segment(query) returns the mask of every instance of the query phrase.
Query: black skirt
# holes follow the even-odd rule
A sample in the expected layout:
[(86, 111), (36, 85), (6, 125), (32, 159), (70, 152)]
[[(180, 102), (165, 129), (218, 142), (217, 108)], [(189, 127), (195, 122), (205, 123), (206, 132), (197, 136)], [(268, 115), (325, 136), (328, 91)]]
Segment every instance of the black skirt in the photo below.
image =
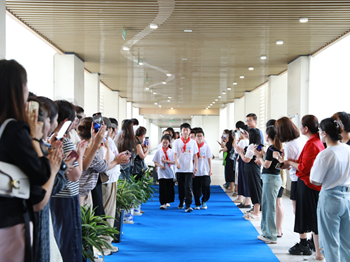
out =
[(255, 163), (253, 159), (248, 163), (245, 163), (244, 169), (245, 179), (246, 183), (248, 187), (252, 203), (255, 204), (261, 204), (262, 188), (262, 183), (260, 170), (260, 166)]
[(225, 178), (226, 182), (235, 182), (235, 178), (234, 165), (234, 161), (232, 160), (227, 156), (226, 159), (225, 174)]
[(295, 201), (296, 200), (297, 190), (297, 181), (292, 181), (291, 184), (291, 186), (290, 199)]
[(239, 157), (238, 164), (238, 195), (242, 195), (245, 197), (250, 197), (249, 188), (248, 190), (248, 185), (247, 185), (244, 173), (244, 168), (245, 164), (243, 160), (240, 158)]
[(296, 205), (295, 224), (294, 228), (294, 232), (302, 234), (304, 233), (313, 232), (318, 235), (317, 220), (317, 207), (319, 196), (319, 191), (310, 188), (306, 186), (303, 180), (298, 179), (297, 184)]

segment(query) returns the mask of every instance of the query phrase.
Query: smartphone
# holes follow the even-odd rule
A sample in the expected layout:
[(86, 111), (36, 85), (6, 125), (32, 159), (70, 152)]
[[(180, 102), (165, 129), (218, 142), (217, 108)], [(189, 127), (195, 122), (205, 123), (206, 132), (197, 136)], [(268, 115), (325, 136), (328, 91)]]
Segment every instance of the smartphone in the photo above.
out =
[(257, 151), (261, 151), (264, 146), (265, 145), (259, 144), (261, 145), (258, 145), (256, 149)]
[(34, 112), (35, 109), (36, 111), (36, 113), (39, 114), (39, 103), (35, 101), (30, 101), (29, 104), (29, 110), (30, 114), (33, 114)]
[(275, 167), (277, 169), (281, 169), (283, 167), (284, 163), (277, 163)]
[(61, 140), (62, 140), (62, 139), (67, 132), (69, 128), (70, 127), (72, 122), (70, 121), (66, 121), (61, 128), (58, 133), (56, 137), (56, 139)]
[(72, 150), (68, 156), (67, 156), (65, 160), (68, 161), (74, 158), (75, 160), (73, 161), (77, 161), (79, 158), (79, 157), (78, 153), (74, 150)]
[(94, 113), (93, 116), (93, 120), (95, 132), (97, 133), (101, 127), (103, 122), (102, 114), (99, 111), (98, 113)]
[(246, 131), (241, 128), (239, 128), (239, 129), (241, 133), (245, 133)]
[(145, 146), (149, 145), (149, 137), (145, 137), (145, 141), (144, 144)]

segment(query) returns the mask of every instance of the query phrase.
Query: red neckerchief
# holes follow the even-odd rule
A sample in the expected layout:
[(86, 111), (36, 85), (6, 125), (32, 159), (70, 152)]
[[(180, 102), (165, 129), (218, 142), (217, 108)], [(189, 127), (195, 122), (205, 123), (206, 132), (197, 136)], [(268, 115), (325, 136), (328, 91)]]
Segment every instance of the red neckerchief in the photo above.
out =
[(184, 141), (184, 139), (182, 136), (181, 139), (184, 144), (184, 145), (181, 151), (183, 154), (186, 150), (186, 145), (189, 141), (190, 143), (191, 138), (190, 140), (190, 137), (188, 137), (187, 141)]
[[(164, 149), (164, 147), (162, 147), (163, 151), (165, 155), (167, 161), (168, 160), (169, 161), (168, 155), (167, 154), (167, 150), (170, 148)], [(168, 164), (170, 168), (170, 163), (168, 163)]]
[(199, 145), (197, 141), (198, 148), (198, 152), (197, 155), (199, 160), (200, 154), (200, 149), (204, 144), (204, 142), (203, 142), (200, 144)]

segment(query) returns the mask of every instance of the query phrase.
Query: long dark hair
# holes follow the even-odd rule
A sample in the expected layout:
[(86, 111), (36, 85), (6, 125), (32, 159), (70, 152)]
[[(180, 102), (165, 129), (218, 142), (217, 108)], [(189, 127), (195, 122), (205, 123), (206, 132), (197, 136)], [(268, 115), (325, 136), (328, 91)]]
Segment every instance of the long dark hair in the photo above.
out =
[(248, 132), (249, 136), (249, 145), (252, 144), (254, 144), (259, 145), (261, 142), (261, 137), (260, 132), (259, 130), (255, 128), (250, 128)]
[(339, 123), (339, 119), (338, 121), (335, 117), (330, 117), (332, 118), (327, 118), (322, 120), (320, 124), (320, 126), (321, 130), (326, 132), (328, 134), (332, 141), (341, 141), (343, 137), (342, 137), (341, 133), (342, 133), (341, 123)]
[(24, 87), (27, 83), (27, 75), (26, 71), (23, 66), (14, 60), (4, 60), (0, 60), (0, 88), (1, 92), (0, 101), (0, 126), (6, 119), (13, 118), (17, 120), (26, 122), (27, 118), (25, 110), (26, 104), (25, 106), (24, 90), (23, 92)]
[(280, 141), (277, 136), (276, 129), (277, 128), (273, 125), (271, 125), (266, 128), (266, 133), (272, 141), (272, 145), (279, 150), (283, 149), (282, 148), (282, 145)]
[(135, 152), (136, 153), (137, 149), (136, 151), (137, 140), (134, 134), (133, 126), (133, 122), (130, 120), (125, 120), (125, 121), (122, 126), (122, 131), (119, 136), (117, 142), (117, 147), (119, 152), (123, 152), (127, 150), (131, 150)]
[(225, 129), (224, 132), (226, 134), (228, 134), (228, 142), (227, 140), (226, 144), (230, 143), (231, 145), (233, 142), (233, 138), (234, 140), (232, 130)]

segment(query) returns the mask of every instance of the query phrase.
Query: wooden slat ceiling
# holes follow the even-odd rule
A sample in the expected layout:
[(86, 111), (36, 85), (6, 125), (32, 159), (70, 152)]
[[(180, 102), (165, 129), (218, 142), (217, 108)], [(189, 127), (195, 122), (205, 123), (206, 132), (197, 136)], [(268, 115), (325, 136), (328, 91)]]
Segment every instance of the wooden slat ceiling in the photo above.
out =
[[(86, 1), (64, 1), (7, 1), (7, 9), (19, 18), (51, 41), (58, 47), (66, 52), (75, 52), (84, 60), (86, 69), (101, 74), (101, 79), (109, 88), (120, 91), (120, 96), (125, 97), (137, 107), (158, 107), (154, 103), (158, 102), (165, 108), (204, 108), (218, 98), (213, 108), (217, 108), (250, 90), (265, 82), (269, 74), (278, 74), (287, 68), (287, 63), (299, 56), (312, 53), (350, 29), (350, 1), (316, 1), (296, 0), (244, 1), (160, 0), (102, 1), (96, 0)], [(148, 25), (154, 21), (161, 21), (158, 29), (147, 31)], [(127, 45), (132, 41), (130, 53), (122, 50), (123, 45)], [(139, 58), (146, 63), (141, 67), (131, 59)], [(127, 29), (127, 37), (124, 41), (121, 36), (123, 27)], [(309, 23), (299, 23), (299, 17), (308, 17)], [(284, 40), (284, 45), (276, 45), (276, 40)], [(156, 95), (144, 89), (151, 86)], [(260, 55), (267, 55), (267, 60), (261, 60)], [(185, 29), (193, 30), (193, 33), (184, 33)], [(254, 67), (253, 71), (247, 70), (250, 66)], [(172, 74), (171, 78), (166, 76), (167, 72)], [(167, 85), (162, 85), (161, 81), (167, 81)], [(244, 75), (245, 79), (240, 79), (239, 75)]]

